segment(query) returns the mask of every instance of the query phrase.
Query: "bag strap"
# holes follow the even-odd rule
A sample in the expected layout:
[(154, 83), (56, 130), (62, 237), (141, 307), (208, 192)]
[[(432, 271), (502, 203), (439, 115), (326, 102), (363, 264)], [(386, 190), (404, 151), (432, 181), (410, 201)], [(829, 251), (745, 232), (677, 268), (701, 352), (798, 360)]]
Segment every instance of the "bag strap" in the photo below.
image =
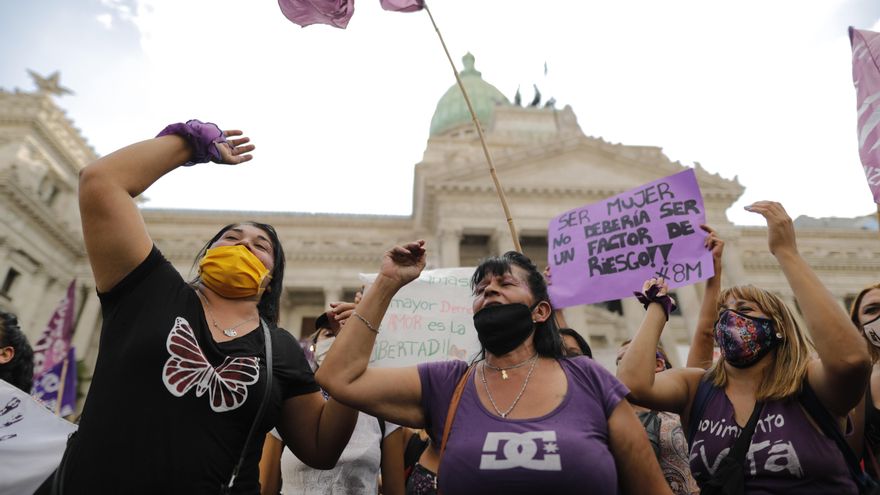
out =
[(439, 479), (439, 475), (442, 462), (451, 428), (455, 417), (458, 405), (469, 377), (470, 377), (476, 365), (470, 365), (463, 376), (459, 380), (454, 391), (447, 413), (443, 434), (440, 447), (437, 470), (435, 474), (435, 479)]
[(752, 413), (746, 425), (740, 433), (733, 446), (729, 452), (728, 457), (740, 463), (744, 462), (752, 438), (759, 418), (764, 406), (764, 402), (756, 402)]
[(802, 390), (798, 398), (806, 411), (813, 419), (825, 435), (834, 441), (842, 454), (852, 477), (859, 487), (877, 485), (862, 469), (858, 457), (846, 441), (837, 423), (822, 403), (806, 378), (802, 385)]
[(270, 331), (265, 321), (261, 318), (261, 325), (263, 330), (265, 345), (266, 369), (266, 382), (263, 397), (256, 415), (251, 425), (240, 455), (238, 460), (234, 467), (232, 474), (227, 484), (221, 485), (221, 494), (227, 494), (231, 493), (232, 488), (244, 462), (246, 453), (256, 430), (264, 414), (265, 410), (272, 388), (273, 368), (272, 343)]
[(702, 418), (709, 400), (717, 390), (708, 380), (702, 378), (699, 383), (691, 407), (688, 424), (688, 430), (685, 432), (688, 443), (688, 447), (690, 448), (694, 434), (698, 430), (699, 423)]

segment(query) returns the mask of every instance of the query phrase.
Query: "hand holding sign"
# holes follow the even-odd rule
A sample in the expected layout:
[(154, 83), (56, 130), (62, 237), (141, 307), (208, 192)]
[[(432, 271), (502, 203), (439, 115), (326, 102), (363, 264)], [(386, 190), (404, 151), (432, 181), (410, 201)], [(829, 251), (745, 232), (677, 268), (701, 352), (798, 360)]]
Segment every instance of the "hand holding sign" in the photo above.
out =
[(724, 246), (724, 241), (718, 236), (716, 231), (706, 224), (700, 226), (701, 229), (709, 234), (706, 238), (704, 244), (706, 247), (712, 254), (714, 270), (716, 275), (720, 274), (721, 270), (721, 262)]

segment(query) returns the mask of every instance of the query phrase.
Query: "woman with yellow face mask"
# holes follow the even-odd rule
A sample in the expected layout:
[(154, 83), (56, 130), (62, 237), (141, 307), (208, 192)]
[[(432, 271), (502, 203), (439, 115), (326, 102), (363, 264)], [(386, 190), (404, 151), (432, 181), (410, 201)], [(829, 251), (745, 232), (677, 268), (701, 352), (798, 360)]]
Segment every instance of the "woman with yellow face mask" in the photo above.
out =
[(191, 121), (168, 126), (157, 138), (133, 144), (104, 157), (81, 170), (79, 193), (84, 239), (102, 306), (103, 322), (99, 354), (78, 432), (72, 439), (54, 481), (58, 493), (182, 493), (259, 493), (258, 462), (265, 433), (276, 426), (288, 447), (306, 464), (323, 470), (333, 466), (347, 443), (358, 413), (332, 400), (324, 401), (301, 349), (291, 334), (277, 327), (285, 257), (275, 229), (263, 223), (247, 222), (227, 225), (208, 241), (197, 258), (199, 276), (187, 283), (153, 244), (133, 199), (161, 177), (182, 165), (209, 162), (237, 165), (250, 160), (253, 147), (240, 131), (221, 131), (216, 125)]

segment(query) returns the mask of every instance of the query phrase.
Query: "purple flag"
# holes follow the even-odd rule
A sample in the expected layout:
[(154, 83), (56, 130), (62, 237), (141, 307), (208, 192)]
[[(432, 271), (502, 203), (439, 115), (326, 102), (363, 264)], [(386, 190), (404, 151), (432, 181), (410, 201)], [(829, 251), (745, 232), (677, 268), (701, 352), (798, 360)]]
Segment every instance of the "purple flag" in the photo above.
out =
[(61, 301), (50, 319), (48, 324), (42, 335), (33, 348), (34, 352), (34, 376), (40, 375), (51, 369), (65, 358), (69, 348), (73, 330), (75, 287), (75, 280), (70, 283), (65, 298)]
[(290, 21), (303, 27), (318, 23), (330, 25), (342, 29), (346, 27), (354, 12), (354, 0), (278, 0), (279, 6), (282, 12)]
[(853, 79), (857, 95), (857, 127), (860, 158), (875, 202), (880, 204), (880, 33), (864, 30), (860, 30), (850, 27), (849, 31), (852, 48), (853, 64)]
[(424, 0), (380, 0), (382, 8), (389, 11), (406, 12), (414, 12), (424, 8)]
[(702, 243), (708, 234), (698, 227), (705, 222), (703, 202), (694, 171), (689, 170), (646, 184), (603, 201), (571, 210), (551, 220), (548, 233), (548, 263), (551, 269), (552, 284), (549, 289), (553, 306), (559, 308), (631, 297), (634, 291), (640, 291), (645, 280), (656, 277), (664, 277), (672, 288), (688, 285), (709, 278), (715, 273), (711, 254)]
[[(58, 411), (60, 416), (67, 416), (74, 413), (76, 408), (76, 393), (77, 373), (74, 349), (71, 345), (67, 353), (66, 358), (57, 363), (48, 371), (39, 375), (35, 375), (32, 396), (40, 401), (53, 412)], [(59, 409), (58, 403), (59, 391), (61, 395), (61, 404)], [(65, 370), (65, 362), (67, 365)]]

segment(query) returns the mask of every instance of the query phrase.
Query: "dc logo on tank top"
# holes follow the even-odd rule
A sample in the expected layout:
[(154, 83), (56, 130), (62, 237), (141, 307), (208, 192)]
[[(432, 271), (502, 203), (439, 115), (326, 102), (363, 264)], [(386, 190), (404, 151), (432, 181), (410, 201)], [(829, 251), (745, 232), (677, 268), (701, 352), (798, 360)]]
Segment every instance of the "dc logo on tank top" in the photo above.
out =
[(546, 471), (561, 471), (561, 464), (556, 435), (556, 431), (533, 431), (524, 433), (504, 432), (488, 432), (483, 447), (480, 466), (480, 470), (501, 470), (519, 468)]

